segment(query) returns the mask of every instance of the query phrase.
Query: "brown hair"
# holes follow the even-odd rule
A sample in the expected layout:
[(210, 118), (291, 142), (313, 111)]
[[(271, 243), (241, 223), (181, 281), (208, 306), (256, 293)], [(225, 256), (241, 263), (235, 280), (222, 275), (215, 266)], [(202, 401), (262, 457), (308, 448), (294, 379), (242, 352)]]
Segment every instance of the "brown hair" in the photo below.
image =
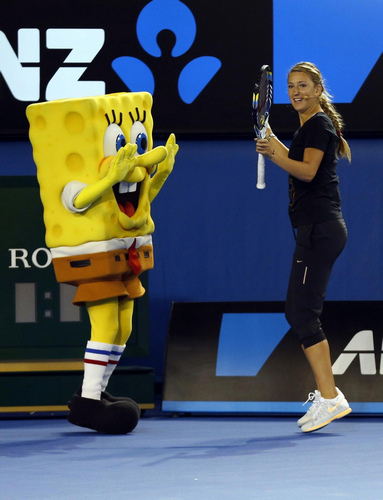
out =
[(302, 72), (308, 75), (315, 85), (320, 85), (322, 88), (322, 93), (319, 98), (320, 105), (326, 114), (328, 115), (332, 122), (339, 138), (339, 142), (337, 151), (337, 155), (342, 158), (347, 158), (350, 163), (351, 161), (351, 151), (349, 146), (342, 133), (344, 126), (343, 118), (336, 109), (331, 100), (332, 97), (326, 89), (324, 84), (324, 80), (318, 68), (313, 63), (307, 62), (300, 62), (292, 67), (289, 72), (289, 74), (293, 72)]

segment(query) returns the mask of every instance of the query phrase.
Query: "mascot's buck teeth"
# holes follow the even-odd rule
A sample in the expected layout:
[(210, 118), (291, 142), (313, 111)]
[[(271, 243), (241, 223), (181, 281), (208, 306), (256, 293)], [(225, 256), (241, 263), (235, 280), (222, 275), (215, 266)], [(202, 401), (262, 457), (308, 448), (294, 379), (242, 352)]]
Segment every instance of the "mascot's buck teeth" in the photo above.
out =
[(119, 185), (119, 193), (122, 194), (129, 192), (136, 192), (137, 188), (137, 183), (130, 183), (123, 181), (121, 181)]

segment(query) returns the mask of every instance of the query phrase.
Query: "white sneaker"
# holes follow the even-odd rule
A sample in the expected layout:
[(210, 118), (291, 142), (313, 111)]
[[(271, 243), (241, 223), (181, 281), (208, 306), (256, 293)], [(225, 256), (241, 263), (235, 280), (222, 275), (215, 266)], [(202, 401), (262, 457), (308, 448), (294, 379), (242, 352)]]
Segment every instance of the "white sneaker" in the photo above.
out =
[(312, 404), (308, 410), (297, 422), (298, 427), (300, 427), (311, 419), (319, 402), (321, 395), (319, 391), (315, 389), (314, 393), (312, 392), (308, 393), (308, 398), (305, 403), (304, 402), (302, 406), (303, 406), (309, 402), (312, 402)]
[(337, 387), (338, 396), (333, 399), (327, 399), (320, 397), (319, 401), (316, 405), (316, 407), (311, 419), (309, 421), (302, 425), (301, 430), (304, 432), (311, 432), (319, 429), (327, 425), (332, 421), (343, 417), (352, 412), (352, 410), (349, 405), (342, 392)]

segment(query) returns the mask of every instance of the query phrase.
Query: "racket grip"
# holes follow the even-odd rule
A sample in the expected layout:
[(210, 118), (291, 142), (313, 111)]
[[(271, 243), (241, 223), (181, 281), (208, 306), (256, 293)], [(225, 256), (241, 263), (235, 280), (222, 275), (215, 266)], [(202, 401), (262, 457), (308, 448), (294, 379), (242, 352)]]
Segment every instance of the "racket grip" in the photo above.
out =
[(257, 183), (256, 185), (257, 189), (263, 189), (266, 187), (265, 180), (265, 159), (263, 155), (259, 153), (258, 157), (257, 176)]

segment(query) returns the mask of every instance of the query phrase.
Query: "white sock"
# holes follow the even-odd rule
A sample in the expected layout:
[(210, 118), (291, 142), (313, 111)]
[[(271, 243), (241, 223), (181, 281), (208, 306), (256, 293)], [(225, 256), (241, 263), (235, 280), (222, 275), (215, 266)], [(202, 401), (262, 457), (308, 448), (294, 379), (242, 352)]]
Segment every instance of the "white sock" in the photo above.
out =
[(109, 359), (103, 378), (101, 386), (101, 391), (105, 391), (106, 388), (108, 384), (110, 377), (111, 376), (119, 361), (124, 351), (126, 346), (124, 344), (123, 346), (113, 345), (111, 353)]
[(92, 341), (88, 341), (87, 344), (84, 359), (84, 376), (82, 388), (82, 397), (91, 399), (100, 400), (101, 396), (101, 388), (102, 382), (108, 363), (113, 346), (113, 345)]

